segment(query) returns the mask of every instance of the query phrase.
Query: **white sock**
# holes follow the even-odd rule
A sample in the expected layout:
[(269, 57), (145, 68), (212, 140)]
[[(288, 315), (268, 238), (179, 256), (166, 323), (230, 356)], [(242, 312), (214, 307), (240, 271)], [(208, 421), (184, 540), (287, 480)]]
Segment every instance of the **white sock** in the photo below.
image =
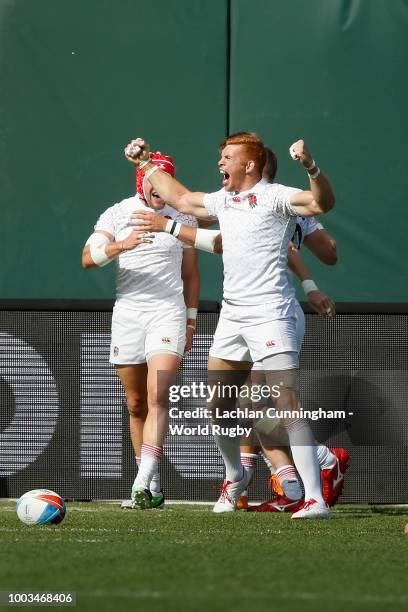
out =
[(322, 496), (320, 476), (320, 468), (317, 457), (317, 450), (314, 437), (309, 425), (305, 420), (298, 419), (289, 423), (286, 427), (289, 438), (293, 459), (297, 470), (302, 480), (305, 492), (305, 502), (313, 498), (319, 503), (325, 504)]
[(163, 452), (162, 447), (146, 444), (142, 444), (141, 453), (141, 460), (137, 476), (134, 482), (134, 486), (144, 489), (149, 489), (150, 483), (153, 477), (158, 471), (158, 465)]
[(240, 452), (241, 463), (245, 470), (247, 476), (248, 484), (252, 479), (256, 464), (258, 458), (258, 454), (248, 453), (244, 453)]
[[(239, 437), (233, 438), (227, 435), (226, 436), (215, 434), (214, 438), (218, 448), (223, 458), (226, 470), (226, 480), (232, 482), (240, 481), (243, 477), (244, 469), (241, 463), (240, 450), (240, 441)], [(229, 427), (229, 424), (223, 424), (223, 427)]]
[[(150, 492), (155, 496), (159, 495), (161, 492), (161, 487), (160, 476), (159, 472), (158, 472), (154, 474), (150, 483)], [(137, 466), (140, 466), (141, 461), (141, 457), (135, 456)]]
[(300, 482), (294, 466), (290, 465), (285, 465), (277, 469), (275, 475), (278, 479), (280, 485), (285, 496), (292, 500), (298, 500), (302, 498), (303, 494)]
[(323, 445), (319, 445), (317, 448), (317, 454), (319, 463), (321, 470), (330, 469), (334, 467), (336, 463), (336, 456), (331, 452), (329, 448)]
[(275, 468), (268, 458), (263, 452), (262, 455), (262, 456), (269, 470), (271, 475), (272, 475), (276, 472)]
[(153, 476), (151, 481), (150, 484), (150, 491), (154, 496), (158, 496), (161, 492), (161, 487), (160, 476), (159, 472), (156, 472)]

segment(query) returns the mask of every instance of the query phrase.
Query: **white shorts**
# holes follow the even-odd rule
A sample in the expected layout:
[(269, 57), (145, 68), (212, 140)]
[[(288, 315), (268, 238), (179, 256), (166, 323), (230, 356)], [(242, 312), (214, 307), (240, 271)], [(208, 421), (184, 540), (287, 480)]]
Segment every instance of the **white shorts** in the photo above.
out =
[(185, 308), (181, 308), (177, 305), (162, 311), (156, 311), (150, 312), (134, 310), (115, 305), (112, 317), (112, 329), (110, 355), (110, 362), (119, 365), (141, 364), (147, 361), (146, 356), (153, 353), (175, 353), (182, 357), (184, 353), (186, 326), (186, 313)]
[[(296, 329), (297, 349), (297, 353), (299, 354), (301, 349), (305, 333), (305, 316), (300, 304), (296, 299), (295, 306)], [(258, 361), (253, 364), (252, 370), (263, 370), (264, 368), (262, 361)]]
[(298, 342), (296, 334), (296, 324), (295, 299), (285, 310), (285, 316), (282, 316), (275, 304), (268, 304), (252, 306), (236, 306), (223, 302), (222, 309), (210, 352), (210, 356), (227, 360), (255, 362), (261, 360), (270, 355), (285, 352), (298, 352)]

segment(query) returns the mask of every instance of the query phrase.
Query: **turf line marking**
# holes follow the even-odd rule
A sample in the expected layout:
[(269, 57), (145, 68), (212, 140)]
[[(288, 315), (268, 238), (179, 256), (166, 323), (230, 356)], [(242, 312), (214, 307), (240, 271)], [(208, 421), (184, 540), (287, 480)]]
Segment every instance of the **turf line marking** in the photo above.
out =
[[(278, 593), (274, 592), (272, 597), (285, 600), (312, 601), (328, 600), (352, 603), (393, 604), (404, 604), (408, 603), (408, 596), (380, 595), (367, 594), (357, 595), (342, 595), (332, 593), (298, 592)], [(207, 599), (214, 597), (214, 593), (210, 592), (206, 593), (202, 592), (185, 592), (181, 595), (156, 591), (145, 590), (141, 591), (115, 590), (110, 591), (102, 590), (95, 591), (86, 591), (80, 592), (83, 596), (100, 598), (105, 597), (114, 597), (132, 599), (153, 599), (164, 598), (169, 601), (181, 598)], [(271, 592), (240, 592), (236, 594), (226, 593), (217, 593), (217, 599), (239, 599), (243, 598), (262, 599), (267, 599), (271, 597)]]

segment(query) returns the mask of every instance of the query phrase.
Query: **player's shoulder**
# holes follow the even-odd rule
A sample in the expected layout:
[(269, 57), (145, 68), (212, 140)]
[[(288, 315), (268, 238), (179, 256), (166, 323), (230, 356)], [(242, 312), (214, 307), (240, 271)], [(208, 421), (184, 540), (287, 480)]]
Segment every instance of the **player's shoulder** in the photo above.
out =
[(143, 201), (137, 193), (131, 196), (122, 200), (114, 205), (118, 210), (123, 211), (139, 209), (145, 209), (147, 204)]
[[(263, 192), (265, 200), (269, 201), (274, 207), (278, 207), (282, 205), (286, 205), (290, 204), (293, 195), (302, 191), (302, 189), (286, 185), (279, 183), (269, 183), (263, 186)], [(293, 215), (293, 211), (291, 214)]]
[(105, 210), (103, 214), (110, 213), (114, 216), (116, 216), (132, 211), (136, 209), (144, 209), (145, 205), (140, 199), (138, 195), (136, 194), (120, 201), (112, 205)]
[(218, 201), (225, 201), (226, 197), (231, 194), (228, 193), (222, 186), (222, 188), (218, 190), (213, 192), (209, 192), (204, 195), (204, 203), (206, 201), (205, 200)]
[(260, 185), (260, 189), (265, 190), (265, 193), (276, 193), (289, 189), (293, 189), (293, 187), (279, 183), (275, 182), (271, 183), (267, 182), (268, 183), (261, 183)]
[(222, 188), (213, 192), (209, 192), (204, 195), (216, 196), (225, 197), (225, 195), (228, 193), (222, 186)]

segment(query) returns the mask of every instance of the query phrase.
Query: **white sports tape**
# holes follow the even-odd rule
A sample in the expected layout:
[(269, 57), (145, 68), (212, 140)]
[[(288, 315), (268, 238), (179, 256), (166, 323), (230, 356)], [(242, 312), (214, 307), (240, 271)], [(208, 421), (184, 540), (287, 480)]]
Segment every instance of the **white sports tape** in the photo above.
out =
[(318, 291), (318, 288), (315, 282), (311, 279), (306, 279), (301, 283), (304, 290), (306, 297), (308, 293), (314, 291)]
[(87, 239), (86, 245), (90, 245), (90, 255), (92, 259), (97, 266), (102, 267), (108, 264), (112, 259), (107, 256), (105, 249), (107, 244), (111, 243), (109, 239), (106, 235), (99, 233), (95, 232)]
[(187, 308), (187, 319), (192, 319), (196, 320), (197, 316), (198, 310), (197, 308), (196, 308), (191, 307)]
[(130, 157), (136, 157), (141, 151), (141, 150), (140, 146), (130, 143), (126, 148), (125, 150), (125, 154)]
[(321, 173), (320, 168), (316, 166), (314, 172), (310, 173), (312, 172), (308, 171), (309, 177), (312, 179), (316, 179)]
[(291, 155), (292, 159), (296, 160), (297, 158), (297, 157), (293, 144), (289, 149), (290, 157)]
[(308, 171), (312, 169), (316, 166), (316, 163), (314, 159), (312, 159), (312, 161), (310, 165), (306, 166), (303, 167)]
[(197, 228), (195, 242), (194, 247), (207, 252), (214, 253), (214, 245), (216, 237), (220, 234), (220, 230), (209, 230), (205, 229)]

